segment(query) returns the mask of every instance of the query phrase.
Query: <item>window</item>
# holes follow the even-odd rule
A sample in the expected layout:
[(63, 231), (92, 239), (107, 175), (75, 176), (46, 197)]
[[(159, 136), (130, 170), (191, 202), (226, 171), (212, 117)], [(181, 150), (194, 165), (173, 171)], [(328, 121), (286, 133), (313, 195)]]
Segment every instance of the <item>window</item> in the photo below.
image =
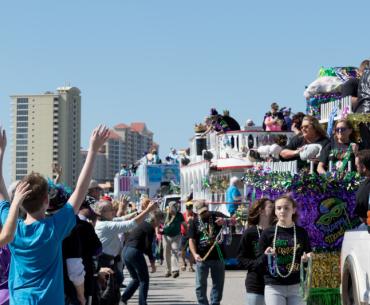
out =
[(17, 169), (27, 169), (27, 163), (17, 163), (16, 166)]
[(28, 115), (28, 110), (17, 110), (17, 115)]
[(16, 135), (16, 139), (27, 139), (28, 137), (28, 135), (24, 133), (22, 134), (23, 133), (19, 133)]
[(29, 128), (16, 128), (16, 132), (19, 133), (27, 133), (28, 129)]
[(27, 151), (23, 151), (21, 152), (17, 151), (16, 153), (16, 157), (27, 157)]
[[(16, 170), (16, 175), (27, 175), (27, 170), (22, 169), (20, 170)], [(19, 180), (23, 178), (23, 177), (19, 179), (16, 180)]]
[(17, 127), (28, 127), (28, 122), (19, 122), (18, 120), (17, 125)]
[(17, 164), (19, 162), (27, 162), (27, 157), (19, 157), (17, 158), (16, 159)]
[(27, 146), (25, 145), (17, 145), (16, 148), (18, 152), (18, 150), (20, 151), (23, 150), (21, 151), (26, 150), (27, 150)]
[(17, 145), (27, 145), (28, 144), (28, 140), (26, 139), (17, 139), (16, 142)]
[(17, 98), (17, 105), (24, 104), (28, 104), (28, 98)]
[(28, 122), (28, 117), (26, 116), (17, 116), (16, 121), (17, 119), (17, 122), (23, 121)]
[(17, 110), (28, 110), (28, 104), (18, 104), (17, 106)]

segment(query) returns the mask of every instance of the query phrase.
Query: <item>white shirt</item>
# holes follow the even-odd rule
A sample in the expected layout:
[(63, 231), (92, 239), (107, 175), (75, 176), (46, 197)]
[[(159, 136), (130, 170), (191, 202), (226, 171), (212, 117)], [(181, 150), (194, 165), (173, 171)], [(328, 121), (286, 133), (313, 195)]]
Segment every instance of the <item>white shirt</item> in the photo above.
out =
[(102, 244), (103, 248), (103, 253), (108, 255), (115, 256), (119, 255), (122, 247), (122, 243), (118, 234), (127, 232), (133, 229), (137, 224), (135, 220), (131, 220), (125, 221), (120, 218), (116, 218), (111, 221), (97, 221), (95, 227), (95, 231)]

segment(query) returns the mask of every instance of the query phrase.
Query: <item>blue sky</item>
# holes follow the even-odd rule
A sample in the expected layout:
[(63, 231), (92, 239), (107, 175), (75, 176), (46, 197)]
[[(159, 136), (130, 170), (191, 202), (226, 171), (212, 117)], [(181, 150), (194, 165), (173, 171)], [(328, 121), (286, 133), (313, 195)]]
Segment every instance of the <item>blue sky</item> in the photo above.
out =
[[(305, 109), (305, 102), (302, 94), (305, 86), (315, 79), (320, 66), (357, 65), (364, 59), (370, 57), (369, 20), (370, 1), (358, 1), (351, 3), (347, 1), (239, 1), (195, 0), (179, 1), (174, 0), (140, 1), (46, 1), (35, 0), (31, 1), (8, 1), (0, 6), (0, 124), (9, 127), (10, 94), (39, 93), (54, 89), (67, 83), (79, 87), (82, 93), (82, 145), (86, 148), (90, 132), (95, 125), (102, 123), (112, 126), (121, 122), (144, 121), (155, 134), (155, 141), (159, 143), (161, 156), (166, 154), (170, 146), (181, 148), (186, 147), (193, 132), (194, 122), (201, 122), (212, 106), (220, 110), (227, 109), (242, 125), (249, 117), (259, 123), (272, 101), (276, 101), (283, 106), (290, 106), (296, 111)], [(9, 182), (10, 160), (6, 157), (6, 177)]]

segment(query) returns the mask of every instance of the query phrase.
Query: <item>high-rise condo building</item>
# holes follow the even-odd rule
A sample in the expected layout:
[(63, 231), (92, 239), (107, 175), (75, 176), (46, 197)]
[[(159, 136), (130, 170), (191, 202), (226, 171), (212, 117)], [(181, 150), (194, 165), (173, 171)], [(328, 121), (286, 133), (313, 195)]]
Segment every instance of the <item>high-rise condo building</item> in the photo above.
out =
[(79, 173), (80, 143), (81, 123), (81, 101), (80, 90), (75, 87), (59, 87), (56, 93), (51, 92), (47, 92), (43, 94), (23, 94), (11, 96), (12, 103), (11, 108), (13, 138), (12, 175), (12, 180), (19, 180), (27, 174), (33, 171), (38, 172), (47, 177), (54, 178), (52, 167), (53, 164), (58, 163), (63, 169), (62, 182), (69, 186), (74, 187), (77, 181)]
[[(136, 162), (143, 157), (145, 153), (149, 152), (154, 143), (153, 142), (153, 133), (149, 130), (144, 122), (134, 122), (129, 125), (122, 123), (116, 125), (111, 129), (110, 136), (98, 155), (97, 161), (94, 167), (93, 178), (101, 183), (108, 182), (113, 182), (113, 179), (116, 173), (119, 172), (122, 164), (130, 165)], [(80, 169), (82, 167), (87, 155), (87, 150), (81, 150), (81, 162)]]

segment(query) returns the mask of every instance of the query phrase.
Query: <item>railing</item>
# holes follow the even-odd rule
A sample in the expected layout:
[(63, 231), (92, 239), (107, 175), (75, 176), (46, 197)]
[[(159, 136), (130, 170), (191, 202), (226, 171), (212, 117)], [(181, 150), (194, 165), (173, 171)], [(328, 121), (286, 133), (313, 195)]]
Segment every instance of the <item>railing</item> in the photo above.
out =
[(259, 163), (264, 170), (270, 169), (272, 172), (291, 172), (292, 174), (297, 173), (298, 170), (297, 165), (297, 161), (290, 161), (284, 162), (278, 161), (280, 162), (263, 162)]
[(255, 130), (251, 130), (249, 131), (244, 131), (228, 132), (224, 134), (218, 134), (218, 149), (220, 157), (225, 157), (225, 154), (229, 155), (229, 156), (234, 154), (237, 155), (242, 153), (246, 153), (250, 149), (256, 149), (261, 146), (274, 144), (276, 139), (281, 135), (285, 135), (288, 142), (295, 134), (291, 132), (270, 132)]
[(335, 120), (340, 119), (342, 115), (342, 113), (346, 108), (348, 113), (352, 113), (352, 109), (351, 98), (352, 97), (348, 96), (331, 102), (326, 103), (322, 103), (320, 106), (320, 123), (327, 123), (334, 108), (335, 107), (337, 107), (337, 112), (335, 118)]
[[(277, 137), (281, 135), (285, 135), (288, 141), (294, 136), (294, 132), (267, 132), (256, 128), (252, 130), (234, 131), (223, 133), (211, 133), (204, 136), (205, 137), (196, 136), (192, 139), (190, 159), (192, 163), (204, 160), (203, 155), (204, 149), (212, 152), (214, 159), (233, 157), (237, 157), (239, 158), (250, 149), (256, 149), (261, 146), (274, 144)], [(197, 149), (197, 145), (199, 145), (199, 139), (203, 139), (202, 138), (206, 140), (206, 146)], [(202, 151), (202, 154), (196, 154), (198, 152)]]

